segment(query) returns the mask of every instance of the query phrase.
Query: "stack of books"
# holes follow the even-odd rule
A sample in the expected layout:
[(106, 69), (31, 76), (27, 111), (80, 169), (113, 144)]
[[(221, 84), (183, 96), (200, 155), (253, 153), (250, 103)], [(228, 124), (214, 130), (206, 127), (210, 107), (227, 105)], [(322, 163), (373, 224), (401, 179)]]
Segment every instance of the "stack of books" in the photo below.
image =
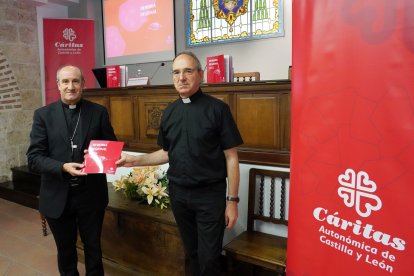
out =
[(206, 61), (207, 75), (207, 83), (214, 83), (233, 82), (233, 72), (232, 57), (229, 55), (220, 54), (222, 55), (211, 56), (207, 57)]
[(126, 65), (114, 65), (110, 66), (106, 66), (106, 72), (107, 86), (108, 88), (115, 87), (123, 87), (127, 86), (128, 69)]

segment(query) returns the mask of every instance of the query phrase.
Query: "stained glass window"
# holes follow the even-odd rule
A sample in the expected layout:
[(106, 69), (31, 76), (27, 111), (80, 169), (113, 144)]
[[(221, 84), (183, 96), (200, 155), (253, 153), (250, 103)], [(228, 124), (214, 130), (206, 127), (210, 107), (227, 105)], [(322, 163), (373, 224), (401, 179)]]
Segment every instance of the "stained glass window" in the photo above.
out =
[(255, 39), (269, 37), (284, 36), (283, 21), (283, 0), (187, 0), (187, 46), (194, 46), (207, 45), (213, 43), (236, 41), (248, 39)]

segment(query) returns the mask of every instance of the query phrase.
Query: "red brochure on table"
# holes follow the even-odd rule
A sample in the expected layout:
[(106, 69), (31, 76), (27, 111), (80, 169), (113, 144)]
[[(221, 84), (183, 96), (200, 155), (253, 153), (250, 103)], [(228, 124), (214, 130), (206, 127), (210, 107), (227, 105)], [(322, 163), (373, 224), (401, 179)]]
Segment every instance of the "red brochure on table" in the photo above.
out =
[(81, 172), (90, 173), (98, 173), (115, 174), (117, 166), (115, 164), (116, 161), (120, 159), (121, 154), (124, 142), (115, 141), (97, 140), (91, 140), (88, 149), (88, 153), (85, 157), (84, 164), (85, 165)]

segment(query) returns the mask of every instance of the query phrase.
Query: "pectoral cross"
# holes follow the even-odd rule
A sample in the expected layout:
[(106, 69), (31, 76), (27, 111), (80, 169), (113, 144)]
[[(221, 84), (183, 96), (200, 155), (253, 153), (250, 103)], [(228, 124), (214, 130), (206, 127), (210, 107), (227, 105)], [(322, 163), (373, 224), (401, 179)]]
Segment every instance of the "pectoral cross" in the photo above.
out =
[(77, 148), (77, 145), (74, 144), (72, 140), (70, 141), (71, 143), (71, 147), (73, 153), (73, 150)]

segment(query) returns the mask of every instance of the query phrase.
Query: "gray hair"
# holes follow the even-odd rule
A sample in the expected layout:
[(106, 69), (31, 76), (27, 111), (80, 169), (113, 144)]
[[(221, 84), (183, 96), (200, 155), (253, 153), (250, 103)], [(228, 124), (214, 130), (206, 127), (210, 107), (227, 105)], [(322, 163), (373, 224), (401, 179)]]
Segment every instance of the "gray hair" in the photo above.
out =
[(201, 63), (200, 62), (198, 58), (193, 52), (188, 51), (184, 51), (179, 53), (178, 53), (173, 60), (173, 62), (174, 62), (176, 58), (182, 55), (186, 55), (191, 57), (195, 61), (197, 68), (198, 71), (201, 71), (202, 69)]

